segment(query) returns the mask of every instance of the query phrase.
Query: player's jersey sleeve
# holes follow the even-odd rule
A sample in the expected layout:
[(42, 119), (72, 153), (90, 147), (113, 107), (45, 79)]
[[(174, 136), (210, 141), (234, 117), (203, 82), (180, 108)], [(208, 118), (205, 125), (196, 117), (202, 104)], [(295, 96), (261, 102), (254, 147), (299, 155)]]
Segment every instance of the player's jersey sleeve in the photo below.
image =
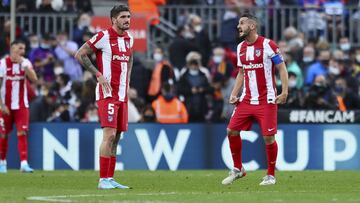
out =
[(265, 39), (269, 42), (265, 43), (265, 53), (266, 53), (268, 58), (271, 59), (274, 64), (277, 65), (283, 62), (284, 62), (283, 58), (280, 52), (280, 50), (278, 46), (274, 41), (267, 39)]
[(22, 69), (23, 68), (27, 67), (29, 69), (33, 69), (33, 66), (31, 62), (29, 61), (31, 60), (26, 59), (25, 58), (21, 64)]
[(128, 35), (130, 39), (130, 49), (132, 49), (134, 44), (134, 39), (132, 35), (128, 32)]
[(236, 51), (237, 57), (237, 66), (238, 68), (242, 68), (242, 63), (240, 57), (241, 52), (240, 54), (240, 52), (242, 44), (241, 42), (237, 47), (237, 53)]
[(96, 34), (90, 39), (86, 42), (93, 50), (95, 52), (104, 48), (105, 46), (106, 41), (107, 43), (104, 31), (101, 31)]
[(3, 59), (1, 60), (0, 61), (0, 78), (2, 78), (6, 76), (6, 64), (4, 59)]

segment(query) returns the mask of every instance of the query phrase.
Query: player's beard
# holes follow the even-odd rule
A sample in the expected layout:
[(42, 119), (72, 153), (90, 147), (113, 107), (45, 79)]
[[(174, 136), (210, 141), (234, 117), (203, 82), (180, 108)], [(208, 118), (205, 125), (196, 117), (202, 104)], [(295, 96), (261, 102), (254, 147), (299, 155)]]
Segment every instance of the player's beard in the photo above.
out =
[(239, 36), (240, 41), (244, 41), (247, 36), (249, 36), (250, 30), (251, 32), (250, 27), (247, 28), (247, 29), (243, 31), (243, 35)]
[(129, 26), (125, 26), (125, 22), (124, 24), (117, 24), (118, 29), (124, 31), (129, 30)]

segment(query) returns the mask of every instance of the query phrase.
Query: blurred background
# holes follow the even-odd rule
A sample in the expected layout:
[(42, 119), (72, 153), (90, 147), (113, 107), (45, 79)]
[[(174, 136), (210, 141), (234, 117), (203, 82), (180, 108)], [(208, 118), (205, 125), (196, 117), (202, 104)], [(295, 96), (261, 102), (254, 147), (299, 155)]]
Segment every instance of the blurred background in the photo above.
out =
[[(279, 46), (285, 60), (289, 74), (289, 94), (287, 104), (279, 106), (278, 120), (281, 128), (291, 135), (294, 146), (292, 153), (296, 155), (296, 143), (300, 144), (297, 150), (311, 150), (310, 165), (284, 168), (289, 169), (319, 168), (335, 169), (334, 162), (341, 160), (353, 160), (338, 167), (351, 168), (360, 168), (359, 153), (356, 143), (360, 143), (359, 134), (360, 110), (360, 0), (177, 0), (131, 0), (127, 1), (103, 0), (16, 0), (14, 24), (10, 21), (11, 0), (0, 0), (0, 57), (8, 55), (12, 26), (14, 26), (14, 38), (24, 40), (28, 44), (26, 55), (32, 62), (40, 80), (38, 84), (30, 84), (30, 118), (34, 131), (29, 134), (53, 135), (59, 139), (66, 139), (64, 128), (74, 128), (74, 123), (97, 122), (99, 121), (94, 91), (96, 84), (96, 78), (84, 69), (74, 58), (74, 54), (81, 45), (99, 31), (110, 26), (109, 12), (113, 6), (121, 3), (128, 4), (132, 12), (131, 32), (135, 39), (134, 52), (134, 61), (129, 94), (129, 123), (201, 123), (197, 126), (189, 125), (170, 126), (156, 125), (130, 125), (130, 134), (134, 135), (125, 147), (133, 146), (136, 140), (135, 135), (141, 135), (145, 139), (148, 131), (153, 144), (164, 135), (169, 135), (171, 144), (175, 142), (179, 130), (178, 137), (187, 141), (186, 134), (183, 128), (189, 128), (202, 139), (190, 142), (194, 149), (204, 142), (208, 144), (221, 143), (216, 139), (224, 139), (226, 124), (234, 108), (227, 102), (237, 74), (235, 49), (239, 41), (236, 27), (240, 16), (247, 11), (258, 16), (260, 34), (275, 41)], [(196, 152), (201, 151), (200, 158), (206, 162), (199, 165), (185, 165), (181, 168), (211, 167), (216, 160), (212, 155), (216, 150), (201, 147)], [(322, 147), (304, 144), (306, 137), (302, 129), (311, 134), (325, 134), (328, 129), (338, 129), (327, 144), (313, 135), (311, 143)], [(69, 122), (73, 124), (55, 126), (52, 131), (39, 131), (43, 127), (52, 128), (40, 122), (55, 123)], [(96, 167), (96, 161), (90, 164), (80, 161), (80, 167)], [(293, 126), (288, 123), (316, 123), (308, 126), (297, 125)], [(36, 162), (34, 168), (46, 168), (42, 162)], [(51, 146), (55, 143), (45, 139), (40, 141)], [(281, 91), (280, 79), (277, 75), (277, 89)], [(184, 152), (189, 154), (188, 158), (194, 158), (193, 151), (188, 151)], [(130, 165), (139, 168), (130, 156)], [(355, 126), (337, 125), (332, 123), (355, 124)], [(137, 137), (140, 146), (145, 146), (141, 139)], [(90, 129), (98, 128), (98, 123), (94, 123)], [(296, 140), (297, 133), (302, 135), (300, 140)], [(86, 127), (79, 127), (82, 135)], [(141, 127), (147, 131), (136, 130)], [(336, 137), (340, 133), (345, 137)], [(330, 124), (321, 126), (317, 123)], [(34, 148), (38, 146), (32, 141)], [(35, 151), (33, 156), (39, 156)], [(159, 158), (160, 166), (163, 160)], [(216, 131), (210, 130), (215, 126)], [(319, 153), (323, 155), (319, 160)]]

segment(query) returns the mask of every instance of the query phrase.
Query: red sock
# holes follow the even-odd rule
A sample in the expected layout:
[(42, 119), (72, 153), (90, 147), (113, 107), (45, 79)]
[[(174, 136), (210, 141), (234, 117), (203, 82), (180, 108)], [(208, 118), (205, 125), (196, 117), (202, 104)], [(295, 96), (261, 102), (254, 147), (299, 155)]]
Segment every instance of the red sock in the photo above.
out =
[(6, 138), (0, 138), (0, 160), (6, 160), (7, 151), (8, 147), (8, 139)]
[(27, 136), (25, 135), (20, 135), (22, 136), (17, 136), (18, 138), (18, 148), (21, 162), (22, 161), (26, 160), (28, 159), (27, 148), (28, 148), (27, 145)]
[(242, 166), (242, 159), (241, 155), (242, 145), (242, 141), (240, 135), (238, 136), (230, 136), (229, 134), (228, 138), (232, 155), (234, 166), (236, 168), (240, 170), (241, 170)]
[(108, 175), (109, 178), (113, 178), (115, 170), (116, 162), (116, 156), (112, 156), (111, 158), (110, 156), (110, 164), (109, 168)]
[(100, 156), (100, 178), (108, 178), (108, 174), (110, 163), (110, 157), (106, 157)]
[(275, 175), (275, 168), (277, 156), (278, 148), (277, 143), (275, 140), (274, 143), (267, 145), (266, 144), (266, 149), (268, 164), (268, 175), (276, 176)]

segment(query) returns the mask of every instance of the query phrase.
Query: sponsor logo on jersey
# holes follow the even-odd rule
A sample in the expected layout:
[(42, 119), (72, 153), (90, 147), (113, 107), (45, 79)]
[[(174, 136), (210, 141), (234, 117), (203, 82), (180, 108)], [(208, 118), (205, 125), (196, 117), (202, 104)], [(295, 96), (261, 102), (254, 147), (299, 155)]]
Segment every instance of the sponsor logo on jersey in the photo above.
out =
[(131, 57), (123, 55), (121, 56), (117, 55), (113, 55), (112, 60), (128, 61), (129, 61), (129, 58)]
[(243, 65), (243, 68), (246, 69), (253, 69), (262, 68), (265, 66), (261, 63), (259, 64), (255, 64)]

